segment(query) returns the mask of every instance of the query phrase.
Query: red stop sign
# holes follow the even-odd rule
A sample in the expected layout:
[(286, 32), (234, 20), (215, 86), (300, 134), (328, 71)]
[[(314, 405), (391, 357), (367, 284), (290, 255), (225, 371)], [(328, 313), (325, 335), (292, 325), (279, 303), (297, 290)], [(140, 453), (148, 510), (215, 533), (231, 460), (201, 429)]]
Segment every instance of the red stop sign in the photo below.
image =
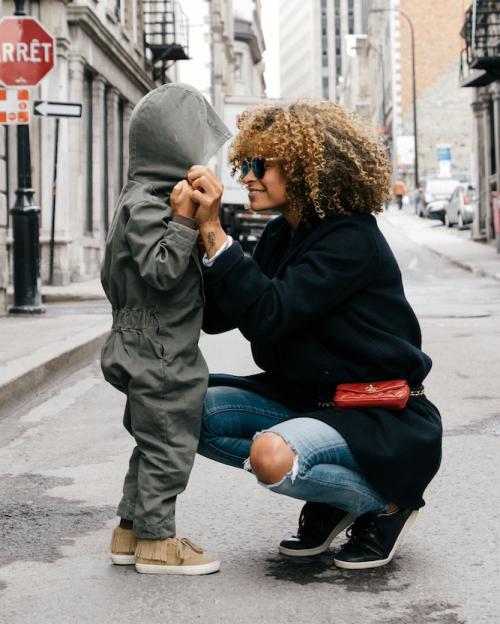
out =
[(20, 87), (36, 86), (48, 72), (54, 67), (55, 47), (55, 40), (35, 18), (29, 17), (4, 17), (0, 22), (0, 80), (5, 86)]

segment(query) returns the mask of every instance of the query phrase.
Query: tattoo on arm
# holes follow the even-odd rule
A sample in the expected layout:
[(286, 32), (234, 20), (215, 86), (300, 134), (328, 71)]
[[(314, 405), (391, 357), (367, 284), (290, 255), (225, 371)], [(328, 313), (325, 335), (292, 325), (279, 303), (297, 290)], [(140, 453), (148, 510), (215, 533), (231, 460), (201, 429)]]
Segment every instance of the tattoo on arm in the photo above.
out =
[(214, 232), (210, 231), (207, 236), (208, 240), (207, 254), (212, 250), (216, 243), (216, 235)]

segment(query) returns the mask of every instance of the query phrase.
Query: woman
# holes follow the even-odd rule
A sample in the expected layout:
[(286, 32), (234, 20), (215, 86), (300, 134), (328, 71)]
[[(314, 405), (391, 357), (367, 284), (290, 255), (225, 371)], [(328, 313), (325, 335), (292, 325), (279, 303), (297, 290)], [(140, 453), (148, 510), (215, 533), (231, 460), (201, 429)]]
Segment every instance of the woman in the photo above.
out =
[[(431, 368), (431, 359), (421, 351), (421, 335), (417, 320), (405, 297), (398, 265), (375, 220), (389, 194), (390, 167), (383, 149), (343, 108), (332, 102), (299, 101), (287, 108), (265, 105), (247, 112), (240, 121), (240, 131), (232, 145), (229, 158), (249, 192), (250, 208), (255, 212), (272, 209), (282, 214), (268, 224), (251, 259), (227, 237), (218, 219), (223, 186), (208, 169), (195, 165), (187, 175), (198, 207), (195, 215), (206, 250), (204, 275), (206, 296), (204, 328), (207, 333), (220, 333), (237, 327), (251, 343), (253, 357), (263, 373), (249, 377), (212, 376), (205, 402), (199, 452), (208, 458), (253, 472), (261, 484), (273, 491), (307, 501), (300, 515), (298, 535), (280, 542), (280, 552), (293, 556), (315, 555), (327, 549), (334, 537), (351, 524), (347, 542), (334, 557), (336, 566), (353, 569), (377, 567), (389, 563), (403, 534), (410, 527), (424, 502), (421, 496), (440, 464), (442, 431), (439, 413), (423, 394), (422, 382)], [(387, 381), (406, 379), (413, 393), (404, 409), (334, 409), (331, 401), (338, 383)]]

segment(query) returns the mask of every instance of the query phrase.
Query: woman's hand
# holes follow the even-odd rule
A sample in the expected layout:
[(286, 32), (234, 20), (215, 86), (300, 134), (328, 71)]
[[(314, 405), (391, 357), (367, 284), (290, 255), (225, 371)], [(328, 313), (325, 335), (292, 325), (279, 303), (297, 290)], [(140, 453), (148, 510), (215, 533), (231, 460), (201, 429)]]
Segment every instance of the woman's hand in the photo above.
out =
[(170, 203), (173, 213), (179, 215), (193, 219), (195, 215), (198, 205), (192, 200), (193, 190), (186, 180), (182, 180), (174, 186), (170, 196)]
[(193, 190), (192, 198), (199, 206), (196, 212), (195, 218), (200, 227), (205, 222), (209, 222), (218, 223), (222, 197), (224, 186), (209, 168), (199, 165), (194, 165), (188, 172), (187, 179)]
[(193, 189), (192, 198), (198, 205), (194, 218), (198, 222), (199, 229), (207, 255), (209, 259), (219, 250), (227, 238), (226, 234), (222, 228), (219, 218), (222, 194), (224, 188), (222, 184), (211, 170), (204, 166), (194, 165), (188, 172), (187, 178)]

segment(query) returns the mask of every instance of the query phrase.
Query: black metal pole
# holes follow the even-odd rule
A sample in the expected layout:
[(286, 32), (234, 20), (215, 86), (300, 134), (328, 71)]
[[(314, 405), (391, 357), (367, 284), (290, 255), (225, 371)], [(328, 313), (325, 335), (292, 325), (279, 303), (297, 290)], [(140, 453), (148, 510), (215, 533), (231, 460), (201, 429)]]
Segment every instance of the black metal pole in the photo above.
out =
[[(414, 147), (414, 178), (416, 193), (416, 201), (418, 201), (418, 189), (420, 180), (419, 177), (418, 141), (417, 114), (416, 76), (415, 45), (415, 37), (413, 23), (409, 16), (403, 11), (397, 8), (377, 9), (378, 8), (369, 10), (370, 13), (393, 12), (391, 11), (397, 12), (406, 20), (409, 26), (411, 35), (412, 75), (413, 123)], [(417, 205), (415, 205), (415, 210), (417, 210)]]
[(50, 248), (49, 273), (49, 284), (52, 285), (53, 283), (54, 256), (55, 238), (56, 205), (57, 189), (57, 178), (58, 156), (59, 128), (59, 120), (58, 116), (55, 120), (55, 135), (54, 158), (53, 178), (52, 199), (51, 231)]
[[(40, 256), (39, 231), (39, 207), (34, 205), (33, 198), (34, 192), (32, 188), (29, 129), (29, 125), (17, 125), (17, 145), (18, 187), (16, 191), (16, 201), (10, 212), (12, 216), (13, 246), (14, 304), (9, 310), (10, 313), (34, 314), (45, 312), (41, 303)], [(26, 16), (24, 9), (24, 0), (16, 0), (14, 16)]]

